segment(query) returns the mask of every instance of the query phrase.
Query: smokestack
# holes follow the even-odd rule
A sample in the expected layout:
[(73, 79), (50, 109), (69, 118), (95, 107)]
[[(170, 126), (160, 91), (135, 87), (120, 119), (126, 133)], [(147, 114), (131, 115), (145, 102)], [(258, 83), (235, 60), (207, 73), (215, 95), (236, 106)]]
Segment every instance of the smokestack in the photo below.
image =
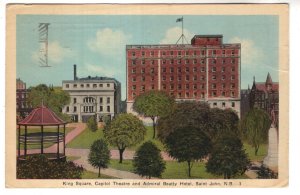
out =
[(74, 69), (73, 67), (74, 73), (74, 80), (77, 80), (77, 75), (76, 64), (74, 64)]

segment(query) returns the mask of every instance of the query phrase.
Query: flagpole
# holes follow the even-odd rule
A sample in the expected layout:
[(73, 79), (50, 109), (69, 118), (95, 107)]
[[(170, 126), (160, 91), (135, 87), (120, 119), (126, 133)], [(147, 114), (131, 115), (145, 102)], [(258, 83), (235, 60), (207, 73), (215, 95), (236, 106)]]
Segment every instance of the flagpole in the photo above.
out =
[(184, 37), (183, 32), (183, 15), (182, 17), (182, 36), (181, 34), (182, 38), (182, 46), (183, 44), (183, 35)]

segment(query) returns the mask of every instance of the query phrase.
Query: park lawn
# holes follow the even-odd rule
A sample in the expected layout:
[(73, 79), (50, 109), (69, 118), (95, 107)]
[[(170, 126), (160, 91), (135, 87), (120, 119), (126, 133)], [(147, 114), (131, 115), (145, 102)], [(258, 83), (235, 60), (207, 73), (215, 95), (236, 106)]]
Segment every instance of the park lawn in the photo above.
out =
[(106, 175), (105, 175), (101, 173), (100, 177), (98, 177), (98, 173), (95, 173), (90, 171), (84, 170), (82, 177), (82, 179), (119, 179), (117, 178), (113, 177)]
[[(190, 178), (188, 177), (187, 168), (187, 163), (185, 162), (180, 163), (176, 161), (166, 161), (166, 168), (162, 175), (162, 179), (214, 179), (221, 179), (224, 177), (222, 176), (216, 176), (206, 172), (205, 165), (205, 163), (201, 162), (197, 162), (193, 164), (191, 175), (193, 176)], [(126, 171), (133, 172), (134, 168), (133, 167), (132, 160), (123, 160), (122, 164), (119, 163), (119, 160), (110, 160), (110, 164), (109, 167), (120, 170)], [(242, 175), (234, 178), (235, 179), (246, 179), (249, 178), (245, 175)]]
[[(39, 128), (28, 128), (27, 131), (28, 133), (32, 133), (41, 132), (41, 129)], [(50, 128), (48, 127), (43, 129), (44, 132), (57, 132), (57, 127), (54, 127)], [(36, 149), (41, 148), (40, 144), (36, 144), (32, 145), (27, 145), (27, 149)], [(66, 127), (66, 135), (71, 131), (76, 128), (74, 127)], [(49, 143), (45, 143), (44, 146), (44, 148), (47, 148), (53, 145), (54, 144)], [(23, 127), (21, 127), (21, 135), (24, 135), (25, 133), (25, 128)], [(17, 135), (16, 140), (17, 138), (16, 144), (18, 149), (18, 129), (17, 131)], [(63, 132), (63, 128), (61, 126), (60, 128), (60, 132)], [(22, 143), (21, 145), (21, 149), (24, 149), (24, 145)]]
[(244, 149), (245, 149), (247, 154), (248, 154), (249, 159), (252, 161), (263, 161), (263, 159), (267, 156), (268, 144), (261, 144), (259, 148), (257, 156), (255, 156), (255, 152), (254, 147), (253, 147), (246, 142), (242, 143), (244, 144)]
[(82, 132), (74, 139), (70, 142), (68, 143), (66, 147), (69, 148), (85, 149), (89, 149), (93, 142), (99, 139), (102, 139), (103, 137), (103, 132), (102, 128), (100, 128), (96, 131), (94, 132), (87, 128)]

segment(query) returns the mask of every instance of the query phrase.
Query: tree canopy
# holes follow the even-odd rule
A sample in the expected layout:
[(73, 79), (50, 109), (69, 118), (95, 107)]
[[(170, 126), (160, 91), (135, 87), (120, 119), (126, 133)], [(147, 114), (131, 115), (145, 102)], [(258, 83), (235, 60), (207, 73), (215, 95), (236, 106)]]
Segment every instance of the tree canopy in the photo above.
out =
[(191, 173), (192, 163), (196, 160), (201, 160), (207, 156), (210, 153), (212, 145), (210, 139), (201, 129), (190, 126), (185, 126), (187, 127), (182, 127), (174, 129), (167, 137), (164, 143), (170, 156), (176, 159), (180, 162), (186, 161), (188, 165), (188, 176), (191, 177)]
[(268, 137), (268, 132), (270, 128), (271, 124), (271, 120), (269, 116), (264, 110), (257, 108), (253, 108), (247, 113), (245, 118), (242, 122), (241, 128), (243, 135), (243, 136), (255, 150), (255, 154), (256, 156), (259, 149), (260, 144), (264, 143), (267, 141)]
[(135, 154), (134, 161), (133, 159), (134, 172), (142, 176), (143, 177), (145, 176), (149, 178), (153, 177), (161, 177), (162, 172), (165, 170), (165, 162), (164, 162), (159, 149), (150, 141), (148, 141), (139, 147)]
[(104, 140), (100, 139), (101, 140), (96, 140), (92, 145), (89, 153), (88, 160), (91, 165), (96, 168), (98, 168), (98, 177), (100, 177), (100, 172), (101, 168), (107, 168), (109, 163), (110, 157), (110, 151), (108, 147), (108, 145)]
[(230, 179), (238, 174), (242, 175), (247, 169), (250, 164), (250, 162), (244, 149), (243, 150), (243, 145), (240, 139), (234, 135), (230, 134), (221, 136), (217, 139), (215, 143), (211, 154), (206, 166), (207, 171), (213, 174), (218, 175), (223, 175), (225, 179)]
[(98, 125), (96, 120), (96, 116), (91, 116), (88, 118), (87, 125), (87, 126), (89, 129), (90, 130), (94, 132), (98, 130)]
[(124, 150), (128, 147), (133, 146), (143, 141), (146, 133), (146, 129), (143, 124), (142, 121), (132, 114), (127, 114), (123, 113), (125, 114), (120, 114), (115, 117), (109, 124), (104, 127), (104, 136), (107, 140), (112, 146), (116, 146), (118, 148), (120, 155), (120, 161), (118, 162), (122, 163)]
[(152, 90), (142, 94), (135, 98), (135, 100), (133, 106), (133, 110), (140, 114), (140, 115), (151, 118), (153, 122), (153, 138), (155, 138), (157, 117), (161, 117), (166, 116), (171, 113), (173, 107), (175, 102), (175, 100), (167, 94), (165, 92), (161, 91)]

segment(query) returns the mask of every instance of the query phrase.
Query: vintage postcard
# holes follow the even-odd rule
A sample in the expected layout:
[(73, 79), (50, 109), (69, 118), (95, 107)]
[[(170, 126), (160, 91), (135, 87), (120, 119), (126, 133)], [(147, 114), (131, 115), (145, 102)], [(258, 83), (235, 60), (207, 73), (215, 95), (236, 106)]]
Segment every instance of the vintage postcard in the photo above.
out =
[(47, 187), (144, 188), (204, 188), (283, 187), (288, 185), (288, 125), (289, 85), (288, 42), (289, 8), (287, 4), (113, 4), (69, 5), (11, 4), (7, 6), (6, 53), (6, 187), (13, 188)]

